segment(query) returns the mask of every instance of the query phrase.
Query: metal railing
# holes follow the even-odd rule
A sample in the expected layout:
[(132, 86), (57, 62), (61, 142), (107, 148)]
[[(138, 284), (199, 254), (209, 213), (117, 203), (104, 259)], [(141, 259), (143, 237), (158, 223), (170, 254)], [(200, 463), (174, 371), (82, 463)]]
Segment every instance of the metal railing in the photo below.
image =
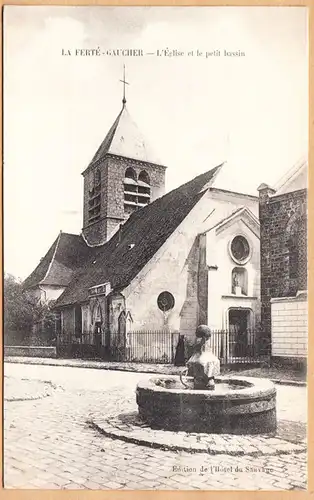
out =
[(104, 346), (102, 346), (101, 339), (97, 339), (96, 335), (89, 333), (85, 333), (78, 336), (74, 336), (70, 337), (59, 334), (57, 336), (56, 345), (56, 349), (57, 357), (66, 358), (83, 358), (90, 359), (105, 358), (104, 354)]
[[(57, 335), (57, 357), (72, 357), (130, 362), (157, 363), (170, 364), (174, 361), (180, 333), (160, 330), (147, 330), (145, 331), (134, 331), (124, 334), (117, 332), (105, 332), (100, 335), (86, 333), (69, 338)], [(270, 336), (264, 335), (260, 332), (255, 330), (248, 330), (242, 333), (230, 330), (218, 330), (212, 331), (211, 344), (213, 353), (219, 358), (222, 365), (244, 363), (248, 364), (263, 361), (270, 355)], [(193, 346), (185, 336), (185, 361), (189, 358), (193, 351)]]
[(179, 336), (179, 332), (174, 332), (147, 330), (149, 331), (134, 331), (130, 332), (123, 337), (117, 333), (111, 333), (109, 350), (111, 359), (117, 361), (122, 361), (152, 363), (173, 363)]
[(230, 364), (245, 363), (247, 364), (261, 361), (270, 355), (270, 337), (266, 336), (255, 330), (247, 330), (242, 332), (238, 332), (234, 330), (218, 330), (212, 332), (211, 343), (213, 352), (220, 360), (222, 365)]

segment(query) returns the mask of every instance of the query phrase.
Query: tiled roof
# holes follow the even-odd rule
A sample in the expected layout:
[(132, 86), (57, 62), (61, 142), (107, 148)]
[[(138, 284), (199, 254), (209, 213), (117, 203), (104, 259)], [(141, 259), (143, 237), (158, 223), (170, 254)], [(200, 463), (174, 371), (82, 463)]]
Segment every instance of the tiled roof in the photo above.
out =
[(58, 237), (35, 269), (28, 278), (24, 281), (23, 286), (24, 290), (40, 285), (50, 285), (67, 286), (72, 278), (74, 272), (88, 256), (90, 250), (81, 236), (65, 233), (60, 233)]
[(91, 163), (92, 164), (103, 158), (106, 154), (110, 154), (161, 165), (161, 162), (142, 135), (137, 126), (131, 118), (126, 106), (124, 106), (94, 156)]
[(205, 192), (202, 188), (212, 179), (219, 167), (217, 167), (199, 176), (191, 181), (170, 192), (143, 208), (133, 213), (118, 232), (106, 243), (102, 246), (91, 249), (91, 255), (74, 277), (70, 284), (56, 302), (56, 306), (63, 306), (79, 302), (85, 302), (88, 298), (88, 288), (110, 281), (113, 290), (122, 290), (131, 282), (185, 218)]
[(42, 258), (37, 266), (31, 274), (24, 280), (23, 285), (24, 290), (26, 290), (36, 286), (42, 281), (47, 273), (50, 264), (53, 258), (55, 251), (59, 239), (59, 235), (58, 237), (54, 242), (48, 251), (46, 255)]

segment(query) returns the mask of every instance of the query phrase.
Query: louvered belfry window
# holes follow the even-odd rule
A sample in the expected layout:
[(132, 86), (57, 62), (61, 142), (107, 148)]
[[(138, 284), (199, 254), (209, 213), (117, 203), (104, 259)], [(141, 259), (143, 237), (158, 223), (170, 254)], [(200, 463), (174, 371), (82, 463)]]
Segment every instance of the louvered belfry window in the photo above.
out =
[(130, 214), (136, 210), (145, 206), (150, 202), (151, 191), (150, 186), (150, 181), (148, 173), (145, 171), (141, 171), (137, 179), (136, 173), (133, 168), (128, 168), (125, 173), (124, 184), (124, 209), (125, 213)]
[(99, 169), (95, 169), (97, 170), (90, 172), (89, 196), (89, 208), (88, 212), (89, 216), (89, 222), (91, 223), (95, 222), (100, 219), (101, 201), (101, 174)]

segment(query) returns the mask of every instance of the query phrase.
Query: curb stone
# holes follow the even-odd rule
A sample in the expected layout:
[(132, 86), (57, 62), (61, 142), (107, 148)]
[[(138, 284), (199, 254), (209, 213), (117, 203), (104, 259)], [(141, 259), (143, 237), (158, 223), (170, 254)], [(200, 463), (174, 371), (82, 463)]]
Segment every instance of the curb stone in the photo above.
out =
[(227, 434), (216, 435), (215, 439), (221, 443), (210, 442), (206, 440), (202, 443), (199, 439), (187, 434), (183, 439), (180, 435), (186, 433), (173, 433), (181, 443), (169, 443), (169, 436), (170, 431), (156, 430), (143, 431), (139, 428), (132, 431), (132, 429), (126, 430), (115, 426), (115, 416), (99, 420), (91, 418), (85, 422), (90, 428), (113, 440), (119, 440), (141, 446), (152, 448), (177, 452), (184, 451), (192, 454), (201, 453), (207, 453), (210, 455), (247, 456), (257, 457), (262, 456), (288, 455), (292, 453), (303, 453), (306, 449), (306, 445), (294, 444), (281, 438), (273, 438), (277, 443), (271, 442), (267, 443), (268, 438), (264, 436), (264, 442), (260, 442), (261, 435), (254, 442), (254, 436), (238, 436), (240, 443), (230, 446), (230, 442), (235, 436)]
[[(82, 363), (72, 363), (71, 361), (64, 363), (60, 363), (52, 361), (51, 358), (27, 358), (9, 357), (5, 357), (4, 362), (8, 363), (53, 366), (70, 367), (92, 369), (100, 369), (110, 371), (121, 371), (139, 373), (146, 373), (160, 375), (179, 375), (181, 371), (180, 368), (172, 367), (163, 371), (155, 365), (152, 365), (151, 369), (134, 364), (134, 366), (112, 365), (107, 364), (105, 365), (100, 365), (101, 361), (95, 361), (95, 364), (82, 360)], [(275, 384), (295, 386), (306, 387), (308, 383), (305, 381), (300, 381), (285, 379), (274, 379), (270, 379)]]

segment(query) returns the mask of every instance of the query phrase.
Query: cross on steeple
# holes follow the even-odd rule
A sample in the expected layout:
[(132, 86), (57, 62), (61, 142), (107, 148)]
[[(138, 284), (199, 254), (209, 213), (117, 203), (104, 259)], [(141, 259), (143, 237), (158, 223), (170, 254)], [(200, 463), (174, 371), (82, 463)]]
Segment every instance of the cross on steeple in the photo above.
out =
[(121, 80), (119, 81), (123, 83), (123, 98), (122, 102), (124, 107), (126, 103), (125, 91), (125, 87), (126, 83), (128, 86), (129, 84), (130, 83), (126, 82), (125, 77), (125, 65), (123, 65), (123, 80)]

